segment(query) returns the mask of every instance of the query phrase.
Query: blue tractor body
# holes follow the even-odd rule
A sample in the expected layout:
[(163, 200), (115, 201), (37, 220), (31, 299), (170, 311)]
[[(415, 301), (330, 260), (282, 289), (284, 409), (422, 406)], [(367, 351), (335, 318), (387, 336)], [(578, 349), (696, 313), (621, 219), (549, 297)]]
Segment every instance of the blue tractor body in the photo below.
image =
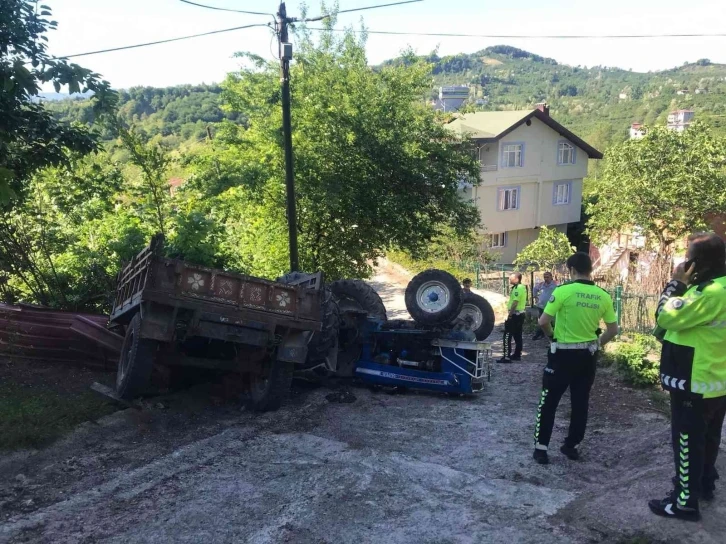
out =
[(491, 374), (490, 362), (491, 348), (489, 343), (476, 341), (472, 334), (467, 332), (417, 329), (413, 322), (377, 322), (369, 319), (367, 327), (363, 327), (361, 355), (356, 365), (355, 375), (366, 384), (420, 389), (444, 393), (470, 395), (482, 391)]

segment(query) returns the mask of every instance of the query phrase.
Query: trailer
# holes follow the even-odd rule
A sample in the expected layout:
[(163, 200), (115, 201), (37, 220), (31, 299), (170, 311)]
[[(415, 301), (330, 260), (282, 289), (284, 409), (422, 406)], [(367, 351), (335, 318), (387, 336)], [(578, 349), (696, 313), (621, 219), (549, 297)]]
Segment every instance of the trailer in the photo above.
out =
[(287, 284), (206, 267), (162, 256), (163, 238), (156, 235), (148, 246), (120, 271), (110, 323), (122, 330), (124, 337), (117, 373), (116, 392), (119, 397), (128, 399), (142, 393), (148, 387), (153, 368), (192, 367), (238, 371), (245, 377), (249, 390), (248, 405), (257, 410), (277, 409), (288, 392), (295, 365), (305, 365), (309, 344), (314, 333), (321, 330), (322, 274), (299, 274)]

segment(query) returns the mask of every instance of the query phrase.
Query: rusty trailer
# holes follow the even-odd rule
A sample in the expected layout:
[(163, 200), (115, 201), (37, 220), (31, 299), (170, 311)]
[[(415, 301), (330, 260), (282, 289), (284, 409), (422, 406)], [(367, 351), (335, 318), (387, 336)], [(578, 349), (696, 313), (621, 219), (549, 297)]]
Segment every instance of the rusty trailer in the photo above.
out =
[(313, 333), (321, 329), (321, 300), (322, 274), (306, 275), (295, 283), (287, 284), (206, 267), (162, 257), (163, 239), (159, 235), (119, 273), (116, 295), (110, 321), (125, 326), (125, 337), (121, 353), (117, 377), (117, 392), (123, 399), (142, 393), (148, 383), (153, 365), (215, 368), (239, 371), (246, 377), (250, 387), (249, 401), (252, 408), (264, 410), (277, 408), (287, 392), (295, 365), (305, 363), (308, 343)]

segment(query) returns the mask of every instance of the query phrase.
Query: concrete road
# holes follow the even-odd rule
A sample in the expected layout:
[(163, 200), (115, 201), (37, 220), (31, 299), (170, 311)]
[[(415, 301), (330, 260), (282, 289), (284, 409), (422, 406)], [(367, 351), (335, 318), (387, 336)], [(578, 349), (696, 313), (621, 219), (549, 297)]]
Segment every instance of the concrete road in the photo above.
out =
[[(726, 532), (726, 494), (721, 492), (713, 503), (703, 508), (704, 522), (691, 524), (657, 518), (647, 510), (646, 499), (661, 497), (668, 490), (671, 471), (668, 419), (645, 392), (627, 389), (606, 371), (599, 374), (593, 394), (590, 423), (581, 462), (570, 462), (553, 449), (551, 465), (543, 467), (532, 462), (532, 435), (546, 345), (527, 343), (522, 363), (498, 366), (484, 392), (473, 400), (414, 393), (399, 395), (376, 393), (341, 381), (315, 386), (297, 381), (290, 402), (279, 412), (261, 415), (240, 412), (237, 403), (218, 401), (216, 388), (202, 387), (153, 401), (139, 410), (129, 409), (79, 428), (72, 436), (42, 451), (7, 454), (0, 459), (0, 542), (65, 543), (354, 543), (527, 543), (634, 542), (723, 543)], [(393, 318), (400, 305), (404, 283), (382, 275), (376, 278)], [(564, 398), (552, 443), (557, 446), (566, 432), (569, 402)], [(351, 391), (357, 400), (346, 405), (334, 402), (340, 389)]]

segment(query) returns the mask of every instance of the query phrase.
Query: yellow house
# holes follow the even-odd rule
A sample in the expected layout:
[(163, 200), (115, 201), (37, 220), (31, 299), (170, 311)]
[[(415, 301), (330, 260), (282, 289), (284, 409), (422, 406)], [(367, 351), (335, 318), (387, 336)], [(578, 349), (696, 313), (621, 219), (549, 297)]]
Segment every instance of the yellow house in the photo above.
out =
[(500, 254), (499, 262), (511, 263), (522, 249), (537, 238), (539, 226), (547, 226), (566, 233), (568, 224), (580, 221), (583, 181), (587, 173), (588, 159), (602, 159), (602, 154), (549, 116), (549, 108), (543, 103), (533, 110), (470, 113), (458, 117), (447, 125), (452, 131), (476, 140), (481, 168), (481, 184), (475, 187), (466, 186), (462, 188), (464, 198), (473, 199), (480, 211), (482, 222), (490, 237), (492, 250)]

